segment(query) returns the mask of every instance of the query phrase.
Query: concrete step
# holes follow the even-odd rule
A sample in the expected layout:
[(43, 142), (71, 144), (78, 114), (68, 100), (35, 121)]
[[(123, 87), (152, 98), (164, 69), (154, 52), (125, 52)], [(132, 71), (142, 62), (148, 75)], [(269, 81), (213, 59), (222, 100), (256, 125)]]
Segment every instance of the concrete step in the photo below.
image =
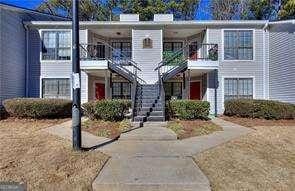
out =
[(147, 119), (148, 118), (144, 115), (140, 116), (135, 116), (134, 119), (135, 122), (141, 121), (139, 122), (145, 122)]
[(137, 114), (139, 116), (148, 116), (149, 115), (149, 111), (138, 111)]
[(156, 99), (141, 99), (139, 100), (135, 100), (139, 103), (155, 103), (156, 101)]
[(154, 122), (159, 121), (165, 121), (165, 120), (164, 116), (148, 116), (147, 119), (147, 121), (156, 121)]
[(138, 95), (137, 94), (136, 99), (156, 99), (154, 100), (159, 99), (159, 96), (155, 95), (153, 96), (149, 95), (141, 96), (143, 95)]
[(136, 110), (137, 112), (142, 111), (148, 112), (152, 110), (151, 107), (140, 107), (136, 108)]
[(149, 116), (164, 116), (164, 115), (163, 111), (153, 111), (149, 113)]

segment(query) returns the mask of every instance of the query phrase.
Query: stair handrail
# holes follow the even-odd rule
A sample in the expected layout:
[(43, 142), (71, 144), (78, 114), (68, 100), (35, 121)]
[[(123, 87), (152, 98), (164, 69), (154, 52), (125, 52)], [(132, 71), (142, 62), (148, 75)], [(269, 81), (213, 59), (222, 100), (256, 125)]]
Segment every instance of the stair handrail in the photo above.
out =
[[(172, 61), (180, 55), (187, 52), (183, 51), (188, 48), (188, 46), (192, 43), (189, 43), (183, 47), (175, 52), (172, 53), (174, 54), (168, 57), (169, 58), (165, 58), (160, 62), (158, 63), (156, 68), (153, 70), (155, 71), (171, 62)], [(186, 57), (185, 55), (183, 59), (186, 59)]]
[[(104, 45), (114, 52), (119, 54), (122, 57), (130, 62), (130, 64), (138, 70), (140, 71), (142, 70), (138, 67), (138, 63), (137, 63), (130, 58), (120, 51), (117, 50), (107, 43), (103, 42), (100, 42), (100, 44), (90, 43), (80, 43), (80, 47), (82, 47), (87, 53), (88, 51), (89, 50), (85, 49), (84, 45), (89, 46), (97, 46), (101, 44), (102, 45)], [(114, 60), (110, 55), (109, 58), (106, 57), (105, 59), (109, 59)]]

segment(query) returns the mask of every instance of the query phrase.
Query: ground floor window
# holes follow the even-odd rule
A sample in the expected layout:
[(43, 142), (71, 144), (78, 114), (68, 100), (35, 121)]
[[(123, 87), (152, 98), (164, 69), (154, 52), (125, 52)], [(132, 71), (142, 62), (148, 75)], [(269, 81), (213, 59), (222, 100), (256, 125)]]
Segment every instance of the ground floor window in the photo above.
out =
[(131, 99), (131, 84), (128, 82), (113, 82), (112, 85), (112, 98), (115, 99)]
[(167, 99), (175, 98), (180, 99), (182, 98), (182, 83), (180, 82), (166, 82), (164, 83), (165, 95)]
[(224, 100), (236, 99), (240, 98), (251, 99), (253, 98), (253, 79), (251, 78), (225, 78), (224, 81)]
[(70, 80), (67, 78), (43, 78), (42, 81), (42, 97), (45, 98), (57, 98), (70, 99), (71, 92), (70, 84)]

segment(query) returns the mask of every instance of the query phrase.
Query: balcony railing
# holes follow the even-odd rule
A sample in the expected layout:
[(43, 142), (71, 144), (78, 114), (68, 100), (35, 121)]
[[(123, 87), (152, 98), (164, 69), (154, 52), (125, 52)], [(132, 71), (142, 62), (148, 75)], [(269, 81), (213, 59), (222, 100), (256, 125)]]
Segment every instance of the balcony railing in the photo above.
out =
[(206, 60), (217, 61), (218, 59), (218, 45), (216, 44), (200, 44), (192, 43), (179, 50), (175, 51), (163, 51), (163, 62), (167, 63), (164, 65), (169, 65), (173, 66), (177, 65), (183, 61), (184, 60)]
[(132, 50), (122, 50), (116, 49), (111, 46), (110, 45), (105, 43), (100, 43), (102, 44), (80, 44), (80, 59), (83, 60), (110, 60), (114, 61), (123, 65), (125, 64), (129, 65), (128, 63), (131, 59)]
[(217, 61), (218, 59), (218, 45), (216, 44), (201, 44), (191, 43), (193, 44), (189, 44), (188, 49), (188, 59), (191, 60), (206, 60)]

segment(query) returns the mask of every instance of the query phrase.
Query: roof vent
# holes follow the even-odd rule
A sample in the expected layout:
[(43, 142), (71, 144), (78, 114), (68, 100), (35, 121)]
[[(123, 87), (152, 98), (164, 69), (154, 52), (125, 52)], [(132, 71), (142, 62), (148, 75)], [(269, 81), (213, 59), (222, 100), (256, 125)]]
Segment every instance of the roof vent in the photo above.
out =
[(120, 14), (120, 21), (139, 21), (139, 15), (137, 14)]
[(154, 14), (154, 21), (173, 21), (174, 19), (173, 18), (173, 14)]

